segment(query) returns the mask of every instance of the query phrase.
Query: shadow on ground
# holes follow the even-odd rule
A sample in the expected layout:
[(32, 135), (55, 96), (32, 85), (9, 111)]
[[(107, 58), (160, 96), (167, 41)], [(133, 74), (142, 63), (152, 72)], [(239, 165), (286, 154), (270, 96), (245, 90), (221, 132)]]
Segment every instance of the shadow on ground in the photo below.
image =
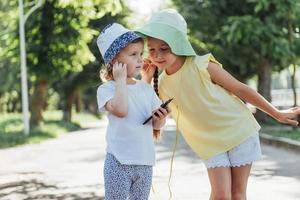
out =
[[(24, 200), (103, 200), (105, 197), (100, 196), (94, 192), (90, 192), (74, 191), (74, 187), (70, 188), (59, 188), (54, 185), (47, 184), (36, 179), (29, 180), (23, 181), (16, 182), (18, 181), (2, 184), (0, 184), (0, 199), (7, 200), (15, 199)], [(90, 187), (98, 187), (94, 185)], [(90, 186), (82, 186), (86, 188)], [(67, 190), (72, 190), (71, 192)]]

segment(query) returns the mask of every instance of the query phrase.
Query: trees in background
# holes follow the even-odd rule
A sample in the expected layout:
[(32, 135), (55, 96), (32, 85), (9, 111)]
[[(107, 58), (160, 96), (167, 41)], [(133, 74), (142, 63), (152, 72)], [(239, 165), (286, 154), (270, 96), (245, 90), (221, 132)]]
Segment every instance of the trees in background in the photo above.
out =
[[(70, 121), (72, 114), (72, 105), (75, 104), (77, 112), (81, 109), (80, 105), (83, 105), (85, 110), (87, 110), (97, 115), (98, 111), (96, 100), (96, 91), (101, 82), (99, 74), (101, 68), (103, 64), (96, 42), (98, 32), (88, 44), (89, 50), (93, 55), (95, 59), (83, 66), (83, 70), (76, 73), (72, 72), (66, 74), (64, 78), (57, 81), (55, 85), (60, 87), (55, 87), (59, 93), (62, 98), (63, 105), (62, 106), (64, 112), (63, 119)], [(130, 13), (128, 9), (123, 2), (119, 2), (119, 10), (116, 10), (117, 14), (110, 11), (105, 14), (100, 20), (96, 18), (89, 21), (89, 27), (93, 30), (99, 31), (103, 29), (107, 24), (115, 22), (119, 22), (126, 25), (125, 17)]]
[[(292, 65), (291, 59), (299, 63), (299, 22), (300, 2), (296, 0), (251, 0), (242, 2), (238, 0), (226, 0), (222, 1), (214, 0), (193, 1), (173, 0), (174, 3), (187, 20), (190, 31), (191, 38), (196, 48), (200, 53), (211, 51), (224, 63), (225, 68), (244, 83), (249, 78), (257, 74), (258, 80), (258, 92), (270, 101), (271, 77), (272, 71), (279, 71)], [(257, 115), (258, 120), (263, 121), (265, 117), (264, 113), (258, 112)]]
[[(28, 69), (31, 119), (32, 125), (37, 125), (43, 120), (42, 112), (49, 104), (64, 111), (63, 119), (70, 121), (72, 116), (72, 109), (74, 105), (77, 111), (84, 109), (97, 114), (95, 91), (100, 83), (99, 72), (102, 62), (96, 43), (96, 38), (105, 25), (111, 22), (120, 22), (126, 25), (126, 18), (130, 13), (123, 0), (112, 1), (106, 0), (78, 0), (74, 1), (56, 0), (46, 0), (42, 7), (31, 15), (26, 24), (26, 43)], [(295, 74), (296, 68), (300, 61), (300, 2), (296, 0), (247, 0), (242, 3), (238, 0), (204, 0), (200, 1), (194, 0), (172, 0), (174, 4), (187, 21), (188, 25), (190, 38), (196, 50), (199, 54), (211, 52), (223, 63), (225, 68), (237, 78), (243, 82), (257, 74), (258, 80), (258, 91), (270, 101), (271, 71), (279, 71), (292, 65)], [(0, 0), (0, 112), (21, 112), (19, 47), (18, 26), (18, 1)], [(295, 75), (291, 78), (291, 85), (295, 87)], [(25, 5), (31, 2), (28, 0), (24, 0)], [(264, 115), (258, 115), (260, 119), (264, 119)], [(51, 101), (55, 97), (57, 104)]]
[[(85, 107), (95, 111), (95, 106), (87, 105), (88, 103), (95, 104), (95, 91), (100, 82), (98, 76), (98, 72), (102, 62), (99, 55), (95, 56), (95, 39), (103, 27), (109, 20), (116, 20), (123, 19), (128, 11), (121, 0), (116, 1), (102, 0), (82, 0), (74, 1), (52, 0), (47, 0), (40, 9), (31, 15), (26, 24), (26, 43), (29, 85), (31, 120), (32, 127), (38, 125), (43, 119), (42, 112), (47, 106), (49, 97), (54, 94), (59, 94), (58, 107), (64, 110), (64, 119), (71, 120), (71, 111), (75, 101), (79, 102), (83, 97)], [(1, 30), (0, 41), (0, 70), (2, 77), (0, 81), (0, 107), (5, 111), (20, 111), (20, 106), (19, 55), (18, 30), (18, 5), (16, 1), (4, 0), (0, 2), (0, 13), (1, 19), (0, 24)], [(17, 108), (8, 109), (12, 101), (6, 99), (14, 99)], [(31, 2), (24, 0), (25, 7)]]
[(3, 111), (13, 112), (20, 111), (21, 107), (19, 102), (21, 97), (20, 92), (20, 72), (19, 61), (18, 26), (18, 14), (17, 1), (2, 0), (0, 3), (0, 66), (0, 76), (1, 74), (0, 83), (0, 112)]
[[(114, 9), (110, 7), (119, 1), (110, 2), (105, 0), (83, 0), (81, 1), (46, 1), (42, 7), (40, 12), (36, 12), (28, 26), (27, 40), (30, 45), (28, 48), (28, 63), (31, 76), (34, 80), (33, 95), (31, 101), (31, 125), (38, 125), (42, 118), (42, 111), (46, 105), (47, 90), (49, 85), (56, 81), (65, 79), (69, 81), (74, 79), (66, 76), (71, 73), (79, 73), (83, 70), (83, 66), (95, 60), (88, 47), (88, 44), (98, 32), (89, 27), (89, 20), (101, 18), (105, 13), (113, 11), (106, 8)], [(62, 97), (68, 96), (76, 90), (75, 86), (69, 85)], [(66, 100), (71, 101), (70, 98)]]

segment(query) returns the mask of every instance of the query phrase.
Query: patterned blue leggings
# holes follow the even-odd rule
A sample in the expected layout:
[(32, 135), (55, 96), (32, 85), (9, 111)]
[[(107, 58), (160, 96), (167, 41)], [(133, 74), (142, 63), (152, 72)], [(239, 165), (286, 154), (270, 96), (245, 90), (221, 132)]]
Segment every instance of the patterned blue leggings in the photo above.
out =
[(105, 162), (104, 167), (104, 172), (105, 194), (105, 200), (126, 200), (128, 199), (133, 200), (147, 200), (150, 192), (152, 181), (152, 173), (153, 171), (152, 166), (140, 165), (123, 165), (111, 154), (107, 153)]

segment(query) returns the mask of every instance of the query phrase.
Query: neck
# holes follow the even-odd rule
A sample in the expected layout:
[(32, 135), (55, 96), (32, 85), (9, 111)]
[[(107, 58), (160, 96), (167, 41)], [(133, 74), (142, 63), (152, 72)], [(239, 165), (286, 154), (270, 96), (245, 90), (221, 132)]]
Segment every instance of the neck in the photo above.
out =
[(165, 70), (168, 75), (171, 75), (177, 72), (183, 65), (185, 61), (186, 57), (184, 56), (178, 56), (173, 65), (169, 67)]
[(127, 82), (128, 85), (132, 85), (136, 83), (136, 81), (132, 78), (127, 78), (126, 84)]

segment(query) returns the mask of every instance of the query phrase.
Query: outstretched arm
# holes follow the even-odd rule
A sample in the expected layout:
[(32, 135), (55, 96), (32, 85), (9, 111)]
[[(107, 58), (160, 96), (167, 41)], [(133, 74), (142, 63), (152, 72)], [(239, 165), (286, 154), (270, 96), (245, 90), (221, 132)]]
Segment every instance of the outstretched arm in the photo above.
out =
[(212, 62), (209, 62), (208, 71), (213, 82), (221, 86), (241, 99), (255, 106), (261, 110), (265, 112), (278, 121), (282, 123), (298, 126), (298, 122), (294, 119), (300, 114), (300, 108), (297, 107), (285, 110), (279, 110), (276, 108), (257, 92), (245, 84), (241, 83), (216, 63)]

